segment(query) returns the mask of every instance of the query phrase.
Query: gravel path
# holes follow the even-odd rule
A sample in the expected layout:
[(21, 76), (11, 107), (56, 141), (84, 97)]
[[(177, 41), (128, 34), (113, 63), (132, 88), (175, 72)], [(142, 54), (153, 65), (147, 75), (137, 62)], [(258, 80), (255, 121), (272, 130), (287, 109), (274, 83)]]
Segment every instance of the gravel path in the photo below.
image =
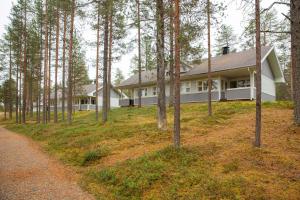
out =
[(73, 172), (59, 164), (58, 162), (50, 158), (40, 150), (39, 146), (26, 137), (17, 134), (0, 127), (0, 200), (85, 200), (94, 199), (89, 195), (82, 191), (80, 187), (76, 183), (75, 176)]

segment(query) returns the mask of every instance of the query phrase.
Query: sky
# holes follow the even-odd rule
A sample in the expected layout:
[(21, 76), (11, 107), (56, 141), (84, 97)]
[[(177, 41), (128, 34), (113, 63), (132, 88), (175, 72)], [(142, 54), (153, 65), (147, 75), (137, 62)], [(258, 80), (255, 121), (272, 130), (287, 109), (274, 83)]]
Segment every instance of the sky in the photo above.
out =
[[(240, 0), (214, 0), (219, 1), (225, 2), (223, 3), (228, 6), (228, 9), (225, 16), (224, 23), (233, 27), (234, 33), (238, 36), (242, 34), (243, 30), (242, 24), (244, 15), (242, 9), (240, 9)], [(5, 26), (9, 24), (9, 18), (8, 18), (12, 4), (18, 0), (0, 0), (0, 36), (2, 37), (3, 33), (5, 33)], [(112, 77), (114, 77), (115, 72), (116, 68), (121, 69), (125, 77), (128, 77), (130, 74), (130, 62), (132, 57), (137, 53), (137, 49), (133, 49), (130, 53), (126, 54), (122, 57), (120, 61), (113, 63), (112, 70)], [(93, 48), (86, 49), (87, 64), (89, 72), (89, 76), (91, 79), (95, 78), (93, 59), (94, 60), (95, 49)], [(96, 33), (88, 28), (89, 27), (88, 23), (81, 22), (81, 23), (75, 25), (82, 26), (86, 27), (82, 33), (82, 37), (88, 42), (95, 41), (96, 37)], [(280, 13), (287, 13), (288, 11), (285, 6), (277, 6), (276, 9), (278, 12), (279, 18), (283, 18)], [(276, 0), (262, 0), (262, 7), (267, 7), (272, 4)], [(212, 45), (214, 45), (214, 40), (216, 36), (217, 31), (215, 29), (212, 36)], [(136, 35), (136, 31), (133, 30), (129, 33)]]

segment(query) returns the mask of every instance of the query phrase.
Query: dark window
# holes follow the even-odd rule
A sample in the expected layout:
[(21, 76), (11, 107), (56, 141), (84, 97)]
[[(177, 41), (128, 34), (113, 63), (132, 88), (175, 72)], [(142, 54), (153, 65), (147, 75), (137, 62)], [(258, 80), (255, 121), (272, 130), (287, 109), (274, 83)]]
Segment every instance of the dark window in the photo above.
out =
[(237, 81), (230, 81), (230, 88), (237, 88)]

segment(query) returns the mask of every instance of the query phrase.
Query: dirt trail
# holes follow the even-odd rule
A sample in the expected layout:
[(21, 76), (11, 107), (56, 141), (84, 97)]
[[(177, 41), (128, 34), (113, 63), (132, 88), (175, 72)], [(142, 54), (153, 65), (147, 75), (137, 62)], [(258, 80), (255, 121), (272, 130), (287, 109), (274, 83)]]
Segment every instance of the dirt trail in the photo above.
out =
[(86, 200), (93, 199), (90, 195), (83, 191), (81, 189), (76, 183), (75, 177), (73, 172), (67, 169), (54, 160), (51, 159), (42, 152), (39, 147), (30, 140), (25, 137), (9, 131), (1, 127), (0, 128), (0, 199), (3, 200), (72, 200)]

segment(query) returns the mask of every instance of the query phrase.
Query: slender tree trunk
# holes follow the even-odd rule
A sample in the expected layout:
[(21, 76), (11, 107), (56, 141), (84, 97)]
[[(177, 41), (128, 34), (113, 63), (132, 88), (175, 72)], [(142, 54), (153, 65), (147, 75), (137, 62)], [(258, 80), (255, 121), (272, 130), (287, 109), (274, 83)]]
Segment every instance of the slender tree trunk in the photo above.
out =
[(72, 0), (71, 18), (70, 35), (69, 53), (69, 60), (68, 77), (68, 123), (71, 124), (72, 122), (72, 99), (73, 77), (72, 71), (73, 71), (72, 61), (73, 43), (73, 36), (74, 24), (75, 6), (75, 0)]
[(59, 59), (58, 61), (59, 47), (59, 22), (60, 18), (58, 5), (57, 4), (56, 13), (56, 55), (55, 72), (55, 89), (54, 106), (54, 122), (57, 123), (58, 121), (58, 116), (57, 103), (57, 99), (58, 83), (58, 65)]
[(26, 81), (27, 75), (27, 29), (26, 31), (27, 25), (27, 4), (26, 0), (25, 1), (25, 10), (24, 27), (24, 56), (23, 73), (23, 95), (22, 118), (22, 123), (25, 124), (26, 122), (26, 109), (27, 91), (27, 79)]
[(141, 82), (142, 84), (141, 73), (142, 73), (141, 70), (141, 35), (140, 18), (140, 0), (137, 0), (137, 15), (138, 21), (137, 19), (138, 37), (138, 78), (139, 76), (138, 81), (138, 107), (141, 108), (141, 95), (142, 97), (141, 88)]
[[(15, 107), (16, 111), (15, 109), (16, 117), (16, 123), (18, 123), (19, 119), (19, 112), (18, 114), (19, 106), (19, 70), (20, 66), (19, 68), (20, 63), (19, 62), (16, 66), (16, 109)], [(18, 56), (20, 57), (19, 60), (21, 57), (21, 55)], [(22, 48), (23, 47), (19, 48), (22, 49)], [(20, 44), (22, 47), (21, 43)], [(21, 53), (21, 50), (20, 51)]]
[(174, 109), (175, 107), (174, 114), (174, 146), (177, 148), (181, 147), (180, 146), (180, 0), (175, 0), (175, 104)]
[(50, 25), (49, 36), (49, 55), (48, 59), (49, 63), (48, 68), (48, 92), (47, 96), (48, 100), (46, 101), (48, 101), (47, 108), (47, 119), (50, 123), (51, 119), (51, 65), (52, 65), (51, 63), (52, 59), (51, 55), (52, 51), (52, 24), (50, 21), (49, 27)]
[(48, 31), (48, 0), (46, 0), (45, 5), (45, 23), (44, 21), (45, 29), (45, 43), (44, 58), (44, 84), (43, 101), (43, 123), (46, 124), (47, 122), (47, 97), (48, 91), (47, 93), (48, 85), (47, 87), (48, 67)]
[[(173, 107), (174, 103), (174, 18), (173, 0), (171, 0), (169, 1), (170, 7), (170, 22), (169, 26), (170, 32), (170, 39), (169, 37), (170, 43), (169, 67), (170, 81), (170, 88), (169, 103), (169, 107)], [(175, 2), (176, 4), (177, 6), (177, 2)], [(178, 3), (179, 5), (179, 2)]]
[[(7, 100), (6, 97), (7, 99), (5, 92), (4, 94), (4, 120), (7, 120), (7, 104), (6, 106), (7, 102)], [(6, 90), (6, 88), (3, 89)]]
[(107, 88), (107, 106), (109, 111), (110, 109), (110, 99), (111, 83), (111, 79), (112, 61), (112, 54), (113, 36), (113, 7), (111, 4), (111, 11), (109, 19), (109, 25), (110, 23), (109, 32), (109, 48), (108, 71), (108, 78), (107, 83), (108, 81)]
[(96, 59), (96, 103), (95, 107), (96, 113), (96, 121), (100, 120), (99, 119), (99, 110), (98, 105), (99, 89), (99, 56), (100, 40), (100, 1), (98, 4), (98, 8), (97, 25), (97, 47), (96, 54), (97, 52)]
[(40, 9), (41, 10), (40, 27), (40, 54), (39, 71), (39, 75), (38, 82), (39, 80), (38, 89), (38, 93), (37, 110), (37, 123), (40, 123), (41, 121), (41, 102), (42, 84), (42, 67), (43, 55), (42, 57), (43, 49), (43, 34), (42, 30), (43, 24), (43, 19), (42, 15), (43, 12), (42, 3)]
[(293, 82), (294, 110), (294, 120), (296, 125), (300, 127), (300, 4), (299, 0), (291, 0), (291, 12), (292, 26), (291, 24), (292, 30), (292, 46), (293, 56), (292, 60), (293, 70)]
[(29, 105), (28, 109), (29, 108), (30, 117), (32, 120), (33, 116), (33, 81), (35, 77), (34, 76), (34, 65), (32, 65), (31, 68), (30, 73), (31, 71), (30, 78), (30, 87), (28, 88), (29, 94), (28, 103), (29, 101)]
[[(107, 78), (108, 60), (108, 45), (109, 19), (108, 13), (106, 13), (105, 16), (105, 20), (104, 37), (104, 56), (103, 73), (103, 96), (102, 113), (102, 121), (104, 124), (107, 120), (107, 84)], [(108, 1), (106, 1), (106, 5), (108, 5)]]
[(66, 67), (65, 69), (66, 61), (66, 35), (67, 19), (67, 12), (65, 9), (64, 14), (64, 25), (63, 42), (63, 64), (62, 68), (63, 66), (62, 75), (62, 121), (66, 120), (65, 119), (65, 81)]
[(256, 0), (255, 6), (256, 14), (256, 128), (255, 141), (255, 145), (256, 147), (260, 147), (261, 145), (261, 45), (260, 26), (260, 0)]
[(212, 112), (211, 97), (212, 82), (211, 77), (211, 18), (211, 11), (210, 6), (211, 8), (210, 0), (207, 0), (207, 10), (208, 28), (208, 115), (211, 116), (212, 116)]
[[(23, 123), (22, 122), (22, 105), (23, 107), (22, 100), (22, 75), (23, 65), (22, 61), (23, 62), (21, 59), (23, 59), (23, 52), (21, 52), (20, 62), (22, 63), (20, 68), (19, 79), (19, 84), (20, 82), (19, 87), (19, 124)], [(19, 50), (22, 51), (22, 50), (23, 49)], [(23, 40), (23, 37), (22, 38)]]
[(157, 103), (158, 111), (158, 128), (163, 130), (167, 129), (166, 107), (165, 83), (165, 70), (164, 49), (164, 34), (165, 36), (164, 27), (164, 9), (163, 0), (156, 0), (156, 17), (157, 23), (156, 21), (157, 27), (157, 88), (159, 88), (158, 95), (158, 105)]
[(12, 49), (11, 44), (11, 39), (10, 37), (9, 53), (9, 117), (10, 121), (12, 118), (13, 106), (12, 99), (13, 101), (12, 94), (12, 58), (11, 47)]

